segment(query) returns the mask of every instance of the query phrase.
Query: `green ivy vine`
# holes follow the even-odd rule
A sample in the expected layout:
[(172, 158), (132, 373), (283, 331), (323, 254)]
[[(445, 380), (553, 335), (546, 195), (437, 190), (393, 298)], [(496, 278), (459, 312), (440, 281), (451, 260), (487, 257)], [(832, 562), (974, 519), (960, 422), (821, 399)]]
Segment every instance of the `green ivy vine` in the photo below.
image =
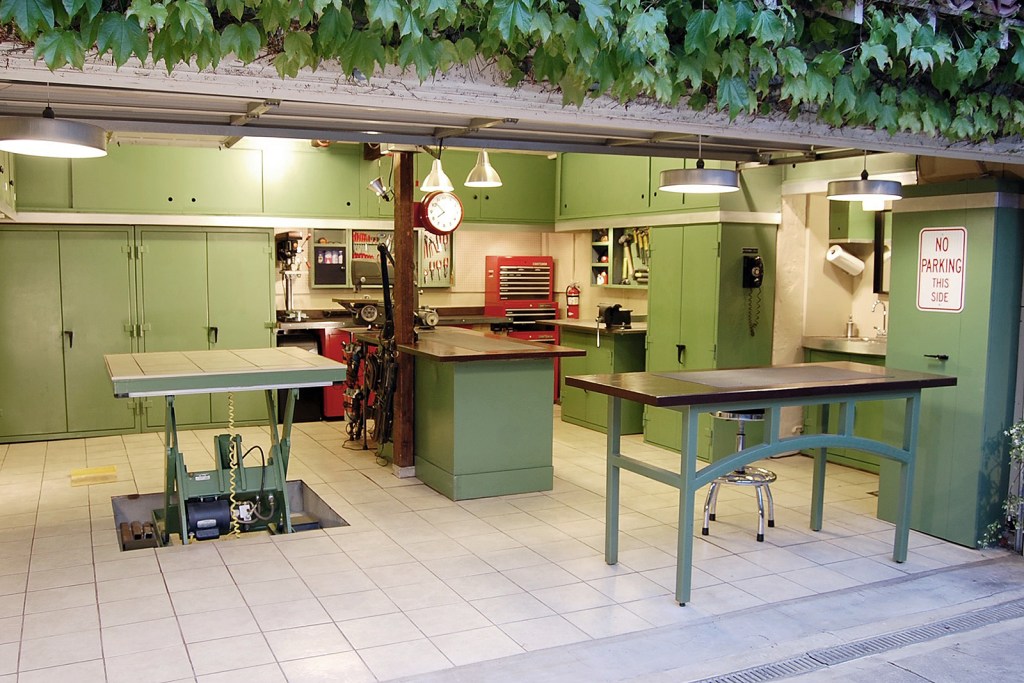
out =
[(245, 63), (270, 59), (282, 78), (333, 61), (349, 76), (392, 65), (414, 69), (421, 80), (480, 58), (498, 67), (511, 87), (526, 81), (558, 86), (566, 103), (580, 105), (588, 98), (607, 94), (623, 102), (648, 101), (728, 112), (728, 116), (810, 113), (831, 126), (867, 126), (893, 134), (903, 131), (958, 140), (991, 141), (1024, 133), (1024, 36), (1019, 26), (1001, 25), (982, 15), (937, 16), (893, 2), (867, 2), (862, 26), (823, 13), (826, 4), (778, 0), (243, 0), (0, 0), (0, 20), (5, 38), (33, 46), (35, 56), (53, 70), (69, 65), (81, 69), (92, 51), (120, 66), (132, 59), (163, 64), (169, 72), (182, 63), (210, 70), (231, 55)]

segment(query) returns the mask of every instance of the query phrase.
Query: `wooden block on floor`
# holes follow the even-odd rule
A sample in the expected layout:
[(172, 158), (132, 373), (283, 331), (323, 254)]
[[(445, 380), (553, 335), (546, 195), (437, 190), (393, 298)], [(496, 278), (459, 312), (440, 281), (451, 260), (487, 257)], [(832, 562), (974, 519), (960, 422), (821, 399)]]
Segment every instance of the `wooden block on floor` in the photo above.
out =
[(77, 486), (114, 482), (117, 481), (117, 472), (116, 465), (106, 465), (95, 467), (72, 470), (71, 475), (71, 486)]

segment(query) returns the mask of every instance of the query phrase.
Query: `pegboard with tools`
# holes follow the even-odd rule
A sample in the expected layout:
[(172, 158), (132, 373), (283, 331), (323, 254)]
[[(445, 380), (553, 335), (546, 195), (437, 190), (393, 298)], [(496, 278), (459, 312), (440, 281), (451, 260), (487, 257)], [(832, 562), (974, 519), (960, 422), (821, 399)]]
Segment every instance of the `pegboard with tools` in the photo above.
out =
[(417, 284), (421, 287), (451, 287), (453, 282), (454, 251), (452, 245), (452, 234), (438, 235), (422, 230), (418, 230), (418, 257)]

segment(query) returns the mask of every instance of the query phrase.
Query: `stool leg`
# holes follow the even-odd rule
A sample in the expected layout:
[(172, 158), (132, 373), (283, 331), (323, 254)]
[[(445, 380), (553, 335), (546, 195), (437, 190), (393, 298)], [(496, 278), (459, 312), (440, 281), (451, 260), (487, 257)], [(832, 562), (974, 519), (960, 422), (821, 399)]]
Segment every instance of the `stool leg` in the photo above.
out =
[(764, 499), (762, 491), (763, 486), (755, 486), (755, 489), (758, 506), (758, 532), (756, 538), (758, 542), (764, 542), (765, 524)]
[(773, 498), (771, 493), (770, 486), (766, 485), (762, 488), (764, 488), (768, 503), (768, 527), (774, 528), (775, 524), (774, 515), (774, 505)]
[(702, 530), (702, 535), (709, 535), (709, 523), (711, 515), (710, 510), (711, 509), (712, 497), (716, 489), (716, 485), (713, 481), (709, 488), (709, 489), (704, 506), (704, 518)]
[(716, 515), (717, 499), (721, 482), (716, 481), (711, 483), (711, 489), (709, 494), (710, 504), (710, 513), (708, 518), (711, 522), (716, 520)]

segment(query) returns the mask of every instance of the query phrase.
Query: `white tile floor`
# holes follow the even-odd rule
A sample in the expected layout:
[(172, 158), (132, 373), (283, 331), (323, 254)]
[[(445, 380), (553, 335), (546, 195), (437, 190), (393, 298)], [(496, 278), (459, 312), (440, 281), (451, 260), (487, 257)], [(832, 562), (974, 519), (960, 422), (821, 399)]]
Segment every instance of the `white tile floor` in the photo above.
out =
[[(908, 563), (891, 563), (892, 526), (874, 518), (876, 476), (830, 465), (823, 532), (808, 531), (810, 459), (794, 456), (767, 463), (780, 477), (774, 488), (777, 526), (755, 543), (756, 505), (748, 490), (724, 488), (710, 536), (702, 538), (696, 521), (692, 602), (682, 609), (673, 602), (676, 494), (660, 484), (623, 472), (620, 563), (610, 567), (603, 562), (604, 435), (561, 423), (555, 416), (555, 486), (552, 492), (453, 503), (413, 479), (401, 480), (376, 464), (370, 452), (346, 449), (340, 422), (296, 425), (289, 476), (313, 487), (351, 526), (277, 537), (262, 535), (153, 550), (119, 552), (110, 496), (163, 490), (163, 450), (157, 433), (0, 446), (0, 495), (5, 517), (0, 533), (0, 683), (43, 681), (374, 681), (412, 675), (567, 644), (628, 633), (984, 559), (984, 554), (913, 533)], [(182, 432), (181, 443), (190, 469), (210, 469), (214, 432)], [(118, 482), (72, 488), (71, 469), (116, 464)], [(679, 457), (627, 436), (623, 452), (671, 467)], [(268, 440), (262, 429), (241, 429), (246, 445)]]

